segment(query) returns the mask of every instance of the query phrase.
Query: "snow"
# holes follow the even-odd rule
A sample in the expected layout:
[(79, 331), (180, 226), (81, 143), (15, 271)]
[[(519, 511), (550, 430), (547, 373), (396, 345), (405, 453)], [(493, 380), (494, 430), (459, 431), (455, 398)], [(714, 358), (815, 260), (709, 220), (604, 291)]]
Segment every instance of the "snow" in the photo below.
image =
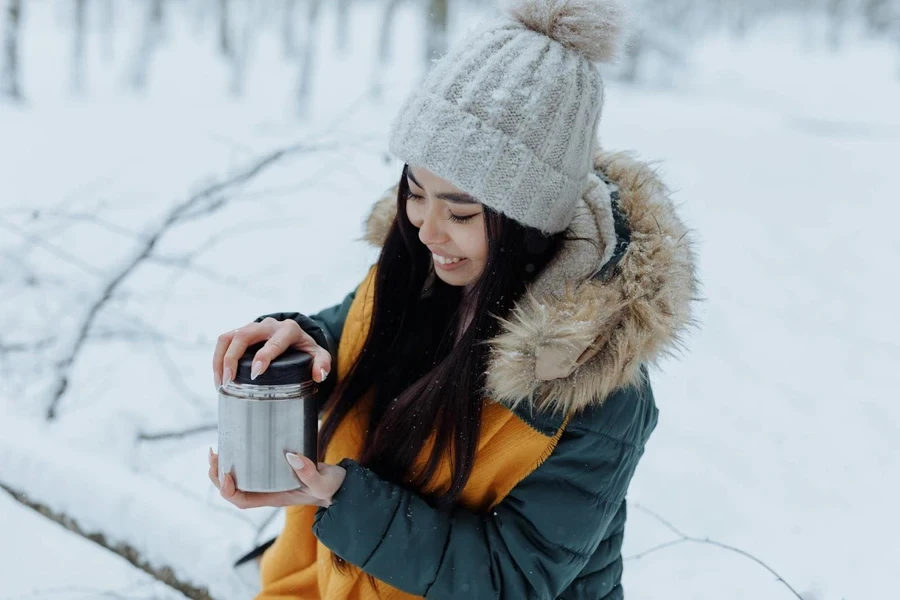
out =
[(57, 600), (92, 600), (101, 596), (125, 597), (141, 600), (183, 600), (185, 596), (157, 581), (122, 558), (71, 532), (15, 501), (6, 492), (0, 491), (0, 522), (7, 545), (14, 545), (15, 561), (11, 553), (0, 562), (0, 579), (3, 583), (3, 598), (52, 597)]
[[(126, 544), (138, 550), (143, 559), (156, 568), (170, 567), (178, 579), (208, 589), (215, 598), (244, 598), (250, 592), (234, 572), (223, 567), (253, 541), (255, 529), (253, 520), (228, 507), (221, 498), (192, 497), (189, 491), (191, 480), (185, 477), (188, 489), (173, 488), (160, 473), (133, 471), (119, 460), (56, 442), (45, 426), (13, 417), (6, 417), (0, 425), (0, 475), (4, 485), (75, 520), (80, 529), (90, 534), (102, 533), (112, 545)], [(190, 456), (196, 473), (205, 475), (203, 456)], [(37, 552), (37, 548), (26, 545), (30, 551)]]
[[(146, 560), (224, 599), (250, 597), (255, 584), (232, 571), (231, 561), (281, 527), (281, 513), (269, 509), (237, 510), (221, 500), (206, 478), (206, 448), (217, 445), (215, 430), (155, 442), (141, 438), (215, 424), (216, 401), (209, 364), (216, 336), (269, 311), (312, 311), (338, 302), (362, 277), (378, 253), (358, 241), (367, 209), (399, 175), (401, 163), (386, 153), (387, 125), (417, 77), (409, 57), (420, 57), (418, 37), (404, 36), (375, 101), (366, 95), (373, 58), (373, 3), (353, 8), (351, 55), (332, 53), (333, 11), (325, 10), (309, 121), (298, 120), (292, 96), (295, 74), (274, 39), (257, 40), (243, 98), (227, 96), (230, 73), (212, 52), (210, 27), (175, 21), (164, 46), (153, 58), (145, 93), (123, 92), (124, 64), (137, 38), (123, 33), (114, 38), (116, 69), (104, 65), (100, 39), (89, 37), (85, 92), (80, 98), (67, 93), (69, 41), (50, 7), (28, 11), (23, 43), (25, 105), (0, 107), (0, 347), (51, 340), (33, 352), (0, 354), (0, 483), (73, 518), (82, 528), (136, 548)], [(657, 160), (688, 224), (697, 232), (704, 300), (698, 307), (703, 327), (688, 338), (688, 355), (651, 374), (661, 418), (631, 488), (624, 582), (629, 598), (791, 598), (787, 588), (753, 560), (710, 543), (686, 542), (635, 557), (679, 537), (655, 513), (689, 536), (727, 544), (761, 559), (810, 600), (885, 598), (897, 587), (900, 410), (894, 377), (900, 362), (900, 322), (895, 315), (898, 263), (896, 159), (900, 152), (900, 95), (894, 49), (855, 38), (839, 53), (797, 43), (787, 24), (738, 41), (712, 38), (700, 43), (667, 86), (608, 84), (600, 135), (603, 145)], [(145, 575), (126, 565), (106, 566), (112, 555), (2, 497), (0, 516), (22, 541), (9, 597), (24, 597), (50, 587), (156, 590)], [(58, 377), (55, 363), (77, 334), (78, 318), (173, 208), (216, 182), (239, 176), (270, 152), (301, 141), (318, 149), (290, 153), (208, 200), (227, 200), (215, 213), (184, 221), (160, 237), (149, 260), (126, 277), (102, 310), (72, 368), (54, 422), (43, 419)], [(74, 565), (45, 580), (42, 564), (58, 551)], [(417, 26), (415, 12), (403, 8), (395, 32)]]

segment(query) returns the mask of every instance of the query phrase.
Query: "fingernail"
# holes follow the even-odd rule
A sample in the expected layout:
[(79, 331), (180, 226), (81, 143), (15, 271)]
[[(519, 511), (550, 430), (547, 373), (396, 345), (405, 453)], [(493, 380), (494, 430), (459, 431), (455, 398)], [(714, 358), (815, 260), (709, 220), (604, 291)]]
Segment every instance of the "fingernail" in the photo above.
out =
[(221, 385), (221, 381), (218, 375), (219, 374), (214, 374), (214, 384), (216, 389), (218, 389)]
[(213, 450), (211, 446), (209, 448), (209, 460), (212, 461), (213, 455)]
[(286, 458), (289, 463), (295, 470), (299, 471), (304, 470), (305, 464), (299, 456), (293, 453), (286, 453)]
[(325, 369), (320, 367), (320, 382), (323, 382), (327, 377), (329, 373)]
[(223, 385), (231, 382), (233, 374), (231, 369), (230, 367), (226, 367), (224, 368), (223, 377), (223, 382), (222, 380)]
[(262, 370), (263, 364), (261, 361), (255, 361), (252, 366), (251, 371), (251, 380), (255, 380)]

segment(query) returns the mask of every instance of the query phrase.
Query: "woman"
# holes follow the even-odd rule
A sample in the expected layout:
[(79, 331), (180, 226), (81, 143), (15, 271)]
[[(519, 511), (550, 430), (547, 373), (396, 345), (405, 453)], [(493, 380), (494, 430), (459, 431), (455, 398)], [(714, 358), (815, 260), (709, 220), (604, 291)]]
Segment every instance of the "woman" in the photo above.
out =
[(696, 286), (693, 253), (666, 190), (650, 168), (625, 155), (599, 152), (595, 138), (602, 104), (602, 82), (593, 63), (608, 59), (615, 47), (618, 8), (601, 0), (519, 0), (507, 3), (507, 15), (472, 32), (437, 63), (422, 86), (414, 90), (391, 127), (390, 149), (406, 163), (397, 186), (376, 203), (367, 221), (367, 239), (382, 249), (377, 262), (343, 302), (309, 317), (295, 312), (268, 315), (220, 337), (212, 362), (217, 386), (234, 375), (237, 360), (249, 345), (266, 340), (254, 359), (257, 374), (289, 345), (313, 354), (314, 379), (325, 387), (318, 464), (291, 453), (286, 457), (305, 486), (299, 491), (256, 495), (236, 490), (231, 476), (216, 480), (217, 456), (210, 450), (210, 477), (224, 497), (240, 507), (287, 506), (285, 528), (261, 558), (262, 599), (463, 598), (622, 598), (622, 547), (628, 485), (658, 418), (646, 368), (673, 346), (688, 323)]

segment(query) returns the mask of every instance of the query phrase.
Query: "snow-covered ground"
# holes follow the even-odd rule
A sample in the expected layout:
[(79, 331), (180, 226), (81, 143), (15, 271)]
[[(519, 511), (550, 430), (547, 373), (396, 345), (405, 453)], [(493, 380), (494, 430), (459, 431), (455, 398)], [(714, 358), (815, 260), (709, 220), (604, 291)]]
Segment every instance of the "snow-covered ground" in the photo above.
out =
[(94, 600), (100, 597), (131, 598), (137, 600), (184, 600), (184, 596), (136, 568), (121, 557), (43, 517), (12, 499), (6, 492), (0, 491), (0, 523), (9, 555), (0, 562), (0, 579), (4, 598), (21, 598), (48, 597), (57, 600)]
[[(106, 65), (97, 39), (89, 47), (86, 93), (80, 98), (68, 94), (68, 42), (49, 8), (29, 14), (23, 39), (25, 106), (0, 105), (0, 366), (0, 482), (76, 520), (83, 528), (136, 548), (151, 562), (224, 599), (249, 597), (252, 587), (231, 572), (229, 562), (279, 526), (279, 514), (269, 510), (236, 511), (219, 498), (206, 480), (206, 449), (217, 442), (214, 430), (157, 440), (153, 436), (214, 425), (216, 405), (209, 363), (215, 337), (268, 311), (313, 311), (337, 301), (358, 282), (376, 254), (356, 240), (370, 204), (399, 176), (401, 163), (386, 153), (386, 126), (417, 76), (420, 36), (402, 35), (378, 101), (367, 96), (376, 41), (368, 4), (353, 9), (350, 55), (335, 55), (331, 10), (324, 17), (311, 120), (298, 122), (291, 99), (296, 69), (283, 61), (275, 37), (258, 40), (244, 97), (228, 97), (228, 73), (214, 53), (211, 27), (176, 21), (151, 66), (148, 91), (140, 95), (121, 92), (122, 69)], [(895, 564), (900, 553), (900, 406), (895, 378), (900, 362), (900, 321), (891, 309), (900, 290), (896, 164), (900, 151), (900, 92), (893, 49), (852, 39), (841, 53), (797, 44), (788, 23), (739, 42), (713, 39), (700, 43), (666, 86), (625, 87), (610, 82), (601, 130), (602, 144), (658, 160), (699, 240), (705, 302), (698, 308), (704, 327), (689, 338), (689, 354), (653, 375), (662, 418), (632, 486), (625, 581), (630, 599), (793, 598), (787, 587), (752, 559), (711, 543), (687, 542), (641, 554), (678, 537), (663, 519), (686, 535), (731, 546), (764, 561), (809, 600), (888, 598), (900, 584)], [(0, 561), (0, 574), (12, 564), (18, 579), (0, 597), (29, 597), (47, 585), (118, 590), (147, 578), (123, 565), (120, 577), (83, 577), (106, 571), (107, 551), (62, 547), (79, 541), (2, 497), (0, 519), (15, 524), (16, 553)], [(52, 423), (44, 419), (60, 380), (57, 361), (69, 355), (91, 306), (102, 305), (70, 371)], [(108, 282), (133, 262), (174, 207), (192, 202), (190, 212), (165, 232), (104, 302)], [(36, 581), (55, 552), (84, 567)], [(415, 31), (416, 14), (403, 12), (396, 31)], [(127, 31), (116, 39), (118, 56), (131, 50)], [(272, 152), (299, 144), (279, 159), (261, 163)]]

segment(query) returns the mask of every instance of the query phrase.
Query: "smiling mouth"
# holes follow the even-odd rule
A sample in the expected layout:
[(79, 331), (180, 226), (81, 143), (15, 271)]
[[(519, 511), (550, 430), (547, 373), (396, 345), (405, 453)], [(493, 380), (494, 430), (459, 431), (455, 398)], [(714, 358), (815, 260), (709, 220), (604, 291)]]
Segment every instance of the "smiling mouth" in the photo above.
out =
[(435, 261), (443, 265), (455, 264), (466, 259), (460, 258), (449, 258), (445, 257), (432, 253), (432, 255)]

